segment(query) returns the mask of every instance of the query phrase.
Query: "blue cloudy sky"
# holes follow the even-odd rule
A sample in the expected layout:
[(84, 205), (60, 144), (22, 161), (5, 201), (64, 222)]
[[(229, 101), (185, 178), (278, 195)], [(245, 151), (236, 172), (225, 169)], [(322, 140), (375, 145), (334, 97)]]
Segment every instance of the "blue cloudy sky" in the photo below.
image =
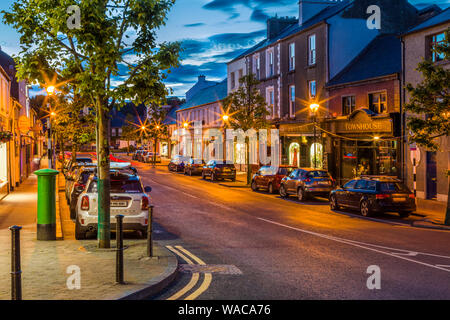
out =
[[(226, 76), (226, 63), (244, 51), (264, 38), (266, 19), (271, 16), (298, 16), (298, 0), (178, 0), (168, 16), (167, 25), (160, 30), (158, 34), (161, 41), (182, 41), (184, 51), (182, 55), (182, 66), (171, 73), (166, 84), (174, 90), (174, 95), (181, 96), (195, 83), (199, 74), (206, 74), (208, 80), (217, 81), (223, 80)], [(0, 23), (0, 45), (4, 51), (11, 55), (18, 53), (19, 43), (19, 37), (14, 30)], [(410, 0), (410, 2), (420, 8), (434, 3), (446, 8), (450, 6), (450, 0)], [(0, 9), (8, 9), (13, 0), (0, 0)]]

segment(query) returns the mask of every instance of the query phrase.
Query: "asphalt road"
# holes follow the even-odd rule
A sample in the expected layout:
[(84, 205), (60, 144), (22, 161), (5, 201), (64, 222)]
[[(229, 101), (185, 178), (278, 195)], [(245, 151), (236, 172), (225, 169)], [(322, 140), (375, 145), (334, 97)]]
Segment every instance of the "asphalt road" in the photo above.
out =
[[(151, 194), (155, 209), (155, 239), (179, 254), (182, 271), (172, 286), (154, 299), (249, 299), (254, 300), (275, 299), (450, 299), (450, 232), (446, 231), (414, 228), (403, 224), (400, 218), (393, 215), (369, 219), (361, 217), (356, 213), (332, 212), (325, 200), (315, 200), (302, 204), (293, 199), (284, 200), (277, 196), (242, 188), (227, 187), (218, 182), (205, 181), (198, 177), (190, 177), (175, 173), (169, 173), (166, 167), (136, 164), (145, 184), (154, 188)], [(379, 267), (380, 274), (379, 289), (369, 289), (367, 282), (378, 288), (374, 272)]]

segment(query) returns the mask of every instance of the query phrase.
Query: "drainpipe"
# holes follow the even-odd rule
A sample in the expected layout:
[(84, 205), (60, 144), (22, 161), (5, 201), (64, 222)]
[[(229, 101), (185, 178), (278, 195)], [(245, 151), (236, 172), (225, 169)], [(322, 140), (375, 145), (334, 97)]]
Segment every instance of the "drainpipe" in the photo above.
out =
[(406, 116), (404, 110), (404, 105), (406, 101), (405, 82), (405, 43), (403, 38), (401, 38), (402, 56), (402, 70), (400, 84), (400, 105), (401, 127), (401, 165), (402, 163), (401, 178), (404, 184), (406, 181), (407, 177), (406, 166), (406, 159), (407, 161), (406, 152), (407, 139), (406, 134)]

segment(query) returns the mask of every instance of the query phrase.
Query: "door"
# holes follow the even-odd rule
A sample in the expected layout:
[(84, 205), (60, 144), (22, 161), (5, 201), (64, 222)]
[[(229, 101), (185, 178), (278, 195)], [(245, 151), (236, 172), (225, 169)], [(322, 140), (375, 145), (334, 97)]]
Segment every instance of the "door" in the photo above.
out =
[(427, 152), (426, 175), (426, 195), (427, 199), (436, 199), (437, 197), (437, 173), (436, 156), (436, 152)]
[(299, 170), (295, 170), (289, 177), (288, 181), (287, 182), (287, 191), (290, 193), (296, 193), (296, 188), (297, 180), (302, 171)]
[(350, 194), (354, 187), (357, 181), (358, 180), (351, 180), (351, 181), (344, 185), (342, 189), (342, 191), (338, 191), (337, 194), (337, 199), (339, 204), (348, 205), (349, 201), (349, 198)]
[(357, 208), (359, 208), (360, 204), (360, 201), (366, 190), (367, 181), (365, 180), (358, 180), (354, 188), (349, 190), (348, 199), (348, 205)]

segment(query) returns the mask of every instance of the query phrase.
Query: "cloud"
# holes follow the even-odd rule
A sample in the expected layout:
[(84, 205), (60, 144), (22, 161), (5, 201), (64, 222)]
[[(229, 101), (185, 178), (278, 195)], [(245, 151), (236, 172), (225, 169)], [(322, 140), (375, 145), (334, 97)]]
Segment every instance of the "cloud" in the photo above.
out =
[(206, 24), (204, 23), (195, 23), (191, 24), (185, 24), (184, 27), (188, 27), (188, 28), (192, 27), (196, 27), (203, 26)]
[(252, 14), (250, 18), (253, 21), (262, 22), (266, 22), (269, 17), (263, 10), (259, 9), (255, 9)]

